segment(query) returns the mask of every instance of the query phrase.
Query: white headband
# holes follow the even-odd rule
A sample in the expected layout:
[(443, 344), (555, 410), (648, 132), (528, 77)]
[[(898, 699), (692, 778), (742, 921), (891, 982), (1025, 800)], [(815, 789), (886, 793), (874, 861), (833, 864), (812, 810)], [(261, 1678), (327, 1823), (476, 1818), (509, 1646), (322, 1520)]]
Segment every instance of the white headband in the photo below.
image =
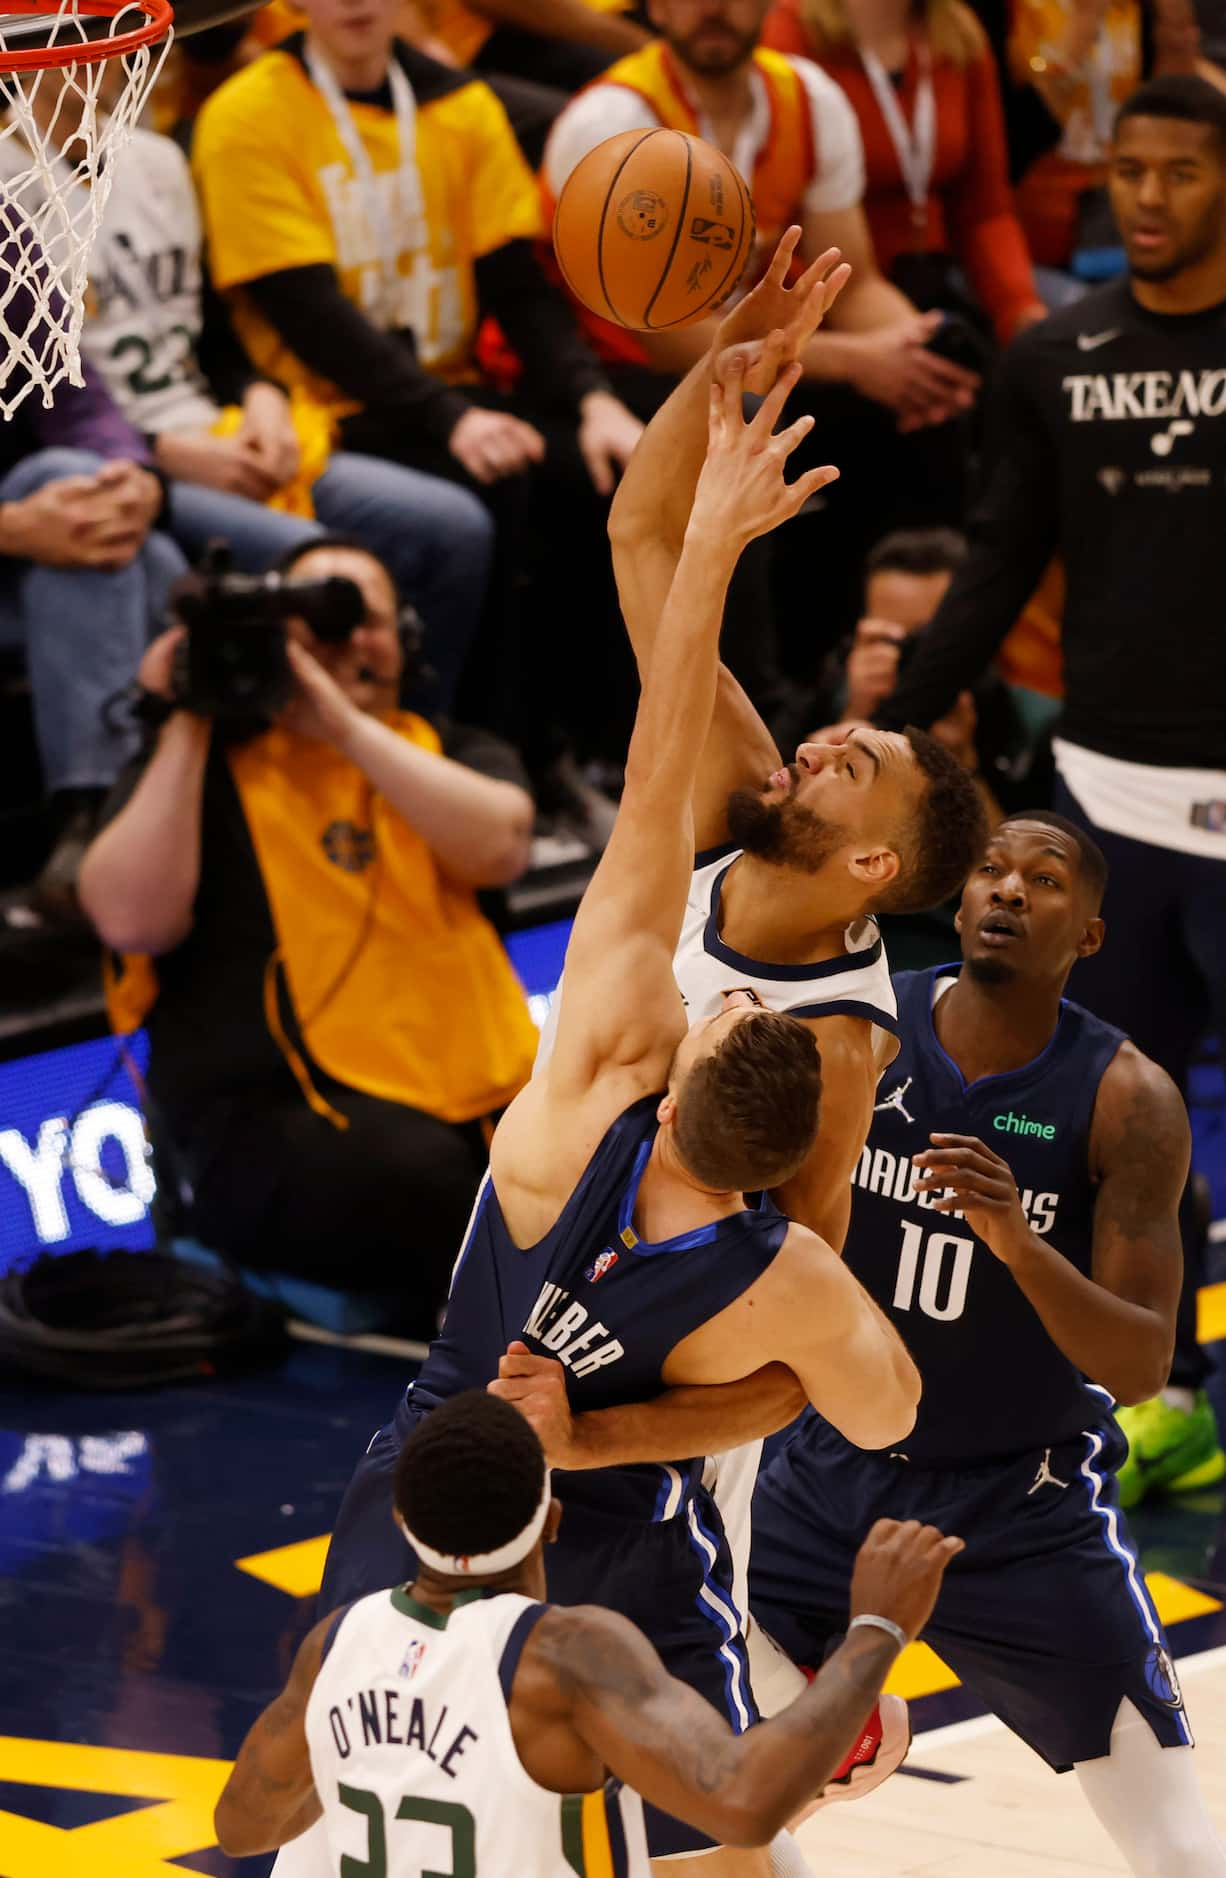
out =
[(528, 1557), (540, 1539), (552, 1500), (550, 1471), (547, 1467), (540, 1502), (527, 1524), (516, 1536), (494, 1550), (480, 1554), (450, 1556), (439, 1552), (424, 1543), (404, 1524), (405, 1536), (421, 1563), (441, 1574), (449, 1576), (470, 1575), (494, 1575), (510, 1569)]

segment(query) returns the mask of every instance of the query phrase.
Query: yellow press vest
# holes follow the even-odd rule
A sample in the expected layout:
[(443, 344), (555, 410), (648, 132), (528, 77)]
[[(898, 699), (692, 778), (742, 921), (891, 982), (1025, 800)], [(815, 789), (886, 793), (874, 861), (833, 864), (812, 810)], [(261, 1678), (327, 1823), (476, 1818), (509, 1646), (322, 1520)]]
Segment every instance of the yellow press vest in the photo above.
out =
[[(488, 1115), (507, 1104), (530, 1075), (538, 1037), (523, 992), (497, 935), (480, 910), (472, 890), (447, 879), (426, 842), (376, 793), (360, 770), (328, 746), (276, 728), (227, 753), (267, 897), (277, 948), (268, 963), (265, 1000), (268, 1022), (312, 1105), (343, 1127), (345, 1121), (315, 1091), (306, 1065), (279, 1023), (283, 991), (312, 1064), (345, 1085), (458, 1123)], [(131, 1030), (157, 994), (147, 962), (128, 959), (108, 987), (114, 1028)], [(436, 753), (442, 748), (434, 730), (417, 716), (398, 712), (390, 722), (411, 743)]]
[[(802, 218), (804, 198), (819, 163), (808, 94), (794, 64), (783, 54), (759, 46), (752, 60), (765, 85), (771, 124), (748, 182), (756, 217), (756, 255), (749, 259), (750, 278), (764, 267), (786, 228)], [(640, 95), (662, 125), (699, 135), (699, 121), (675, 61), (664, 40), (656, 40), (615, 63), (594, 82), (595, 86), (618, 85)], [(635, 335), (580, 309), (584, 325), (604, 356), (618, 359), (647, 357)], [(546, 200), (546, 211), (552, 219), (553, 202)]]

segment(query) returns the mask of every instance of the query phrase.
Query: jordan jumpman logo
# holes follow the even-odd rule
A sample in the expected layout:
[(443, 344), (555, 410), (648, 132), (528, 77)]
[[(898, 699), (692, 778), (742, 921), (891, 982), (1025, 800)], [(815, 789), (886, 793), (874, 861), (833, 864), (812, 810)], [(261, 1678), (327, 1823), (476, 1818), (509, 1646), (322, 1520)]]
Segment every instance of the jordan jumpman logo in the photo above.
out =
[(914, 1077), (908, 1077), (905, 1082), (898, 1085), (880, 1102), (874, 1106), (874, 1112), (896, 1109), (907, 1122), (914, 1123), (914, 1117), (905, 1106), (904, 1098), (912, 1083)]
[(1035, 1479), (1028, 1491), (1027, 1498), (1032, 1495), (1045, 1485), (1050, 1485), (1062, 1489), (1067, 1489), (1068, 1483), (1060, 1480), (1051, 1472), (1050, 1465), (1051, 1448), (1044, 1449), (1043, 1458), (1037, 1470)]

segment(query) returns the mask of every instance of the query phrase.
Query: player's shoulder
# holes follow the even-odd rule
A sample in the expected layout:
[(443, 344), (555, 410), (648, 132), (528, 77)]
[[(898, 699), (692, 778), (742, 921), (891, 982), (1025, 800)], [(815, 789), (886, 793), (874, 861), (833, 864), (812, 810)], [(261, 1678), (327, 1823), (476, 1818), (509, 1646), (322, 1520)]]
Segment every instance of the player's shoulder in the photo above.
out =
[(569, 1699), (594, 1689), (608, 1692), (635, 1687), (640, 1694), (641, 1671), (636, 1671), (631, 1659), (646, 1642), (628, 1619), (606, 1608), (590, 1605), (561, 1606), (549, 1603), (531, 1629), (520, 1659), (522, 1667), (515, 1684), (515, 1695), (538, 1699), (546, 1687)]
[(1099, 1085), (1096, 1109), (1144, 1127), (1148, 1126), (1167, 1131), (1174, 1127), (1177, 1133), (1186, 1133), (1188, 1129), (1186, 1106), (1177, 1085), (1165, 1069), (1147, 1055), (1129, 1038), (1121, 1037), (1117, 1047), (1105, 1069)]
[(1095, 1098), (1091, 1134), (1091, 1156), (1096, 1176), (1132, 1172), (1146, 1179), (1160, 1178), (1164, 1170), (1182, 1185), (1191, 1139), (1187, 1109), (1179, 1089), (1169, 1074), (1128, 1039), (1122, 1037), (1101, 1078)]

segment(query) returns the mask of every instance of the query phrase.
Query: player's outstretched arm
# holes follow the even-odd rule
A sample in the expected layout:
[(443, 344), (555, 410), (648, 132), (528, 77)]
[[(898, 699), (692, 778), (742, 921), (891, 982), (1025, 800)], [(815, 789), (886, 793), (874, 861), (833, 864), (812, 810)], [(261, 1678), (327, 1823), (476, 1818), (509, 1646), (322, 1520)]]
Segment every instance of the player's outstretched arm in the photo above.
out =
[(1178, 1210), (1190, 1163), (1190, 1131), (1184, 1102), (1170, 1077), (1130, 1043), (1124, 1043), (1105, 1073), (1097, 1095), (1091, 1130), (1091, 1167), (1099, 1183), (1095, 1203), (1091, 1278), (1084, 1275), (1048, 1239), (1031, 1229), (1009, 1166), (982, 1141), (968, 1136), (932, 1135), (933, 1148), (915, 1157), (922, 1190), (950, 1192), (933, 1203), (935, 1212), (962, 1211), (969, 1226), (1010, 1271), (1062, 1353), (1125, 1406), (1154, 1396), (1169, 1376), (1183, 1266)]
[(648, 662), (627, 761), (623, 794), (613, 833), (578, 910), (569, 944), (556, 1044), (546, 1074), (550, 1101), (582, 1095), (602, 1067), (670, 1056), (679, 1031), (680, 1004), (671, 967), (692, 872), (694, 840), (691, 798), (714, 703), (720, 623), (729, 579), (744, 546), (795, 514), (824, 473), (815, 471), (789, 484), (784, 473), (790, 455), (812, 426), (807, 416), (775, 435), (775, 427), (800, 368), (786, 371), (749, 423), (743, 418), (743, 369), (708, 390), (708, 448), (659, 634)]
[(781, 1363), (768, 1364), (751, 1375), (727, 1384), (682, 1386), (665, 1392), (651, 1400), (573, 1415), (568, 1399), (563, 1365), (555, 1359), (533, 1354), (524, 1343), (514, 1341), (500, 1360), (499, 1376), (486, 1387), (513, 1405), (532, 1423), (551, 1465), (571, 1470), (674, 1461), (678, 1455), (724, 1451), (777, 1432), (793, 1421), (806, 1405), (805, 1393), (794, 1373)]
[[(519, 1701), (547, 1710), (551, 1694), (569, 1726), (612, 1772), (651, 1803), (729, 1846), (763, 1846), (819, 1793), (851, 1748), (901, 1646), (892, 1634), (875, 1626), (856, 1627), (801, 1696), (780, 1714), (736, 1737), (723, 1717), (695, 1692), (669, 1676), (651, 1644), (627, 1621), (599, 1608), (551, 1609), (531, 1635), (512, 1691), (513, 1717)], [(915, 1522), (879, 1521), (857, 1558), (851, 1593), (851, 1614), (884, 1617), (910, 1640), (929, 1619), (946, 1565), (963, 1543)]]
[(240, 1857), (272, 1851), (302, 1834), (320, 1817), (321, 1810), (313, 1781), (305, 1728), (306, 1707), (320, 1667), (325, 1639), (334, 1619), (334, 1613), (315, 1626), (301, 1644), (285, 1689), (265, 1710), (247, 1734), (215, 1811), (215, 1827), (219, 1844), (229, 1856)]
[[(744, 366), (746, 391), (760, 395), (772, 387), (780, 370), (800, 356), (849, 276), (835, 249), (822, 254), (791, 288), (785, 284), (802, 231), (795, 225), (784, 234), (766, 276), (719, 325), (712, 348), (684, 379), (644, 431), (618, 488), (609, 524), (620, 602), (642, 676), (661, 625), (664, 604), (679, 558), (705, 449), (709, 385), (734, 355)], [(779, 765), (779, 753), (765, 725), (736, 680), (721, 665), (714, 712), (695, 791), (696, 837), (701, 848), (725, 839), (724, 806), (731, 789), (749, 781), (759, 784)]]

